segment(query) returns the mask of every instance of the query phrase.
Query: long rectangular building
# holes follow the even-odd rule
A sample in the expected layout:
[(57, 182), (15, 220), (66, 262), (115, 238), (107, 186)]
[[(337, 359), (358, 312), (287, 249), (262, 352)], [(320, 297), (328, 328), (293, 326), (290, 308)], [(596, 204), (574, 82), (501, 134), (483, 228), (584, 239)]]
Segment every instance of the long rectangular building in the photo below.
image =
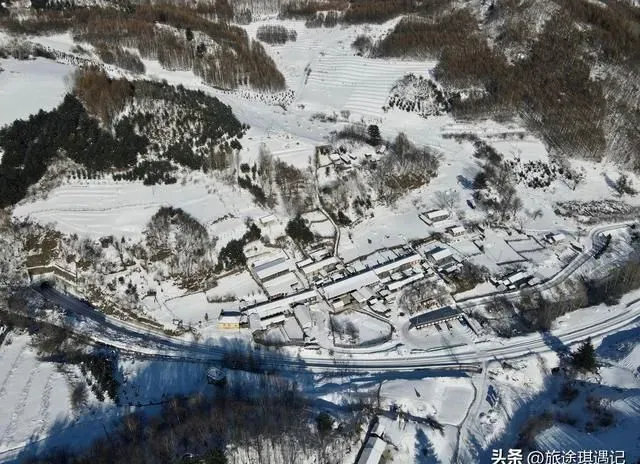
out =
[(273, 261), (263, 264), (254, 267), (254, 271), (257, 277), (262, 281), (267, 280), (283, 275), (290, 271), (291, 267), (291, 262), (287, 259), (282, 257)]
[(411, 253), (411, 254), (398, 258), (392, 261), (387, 262), (375, 267), (373, 271), (379, 276), (389, 273), (399, 268), (409, 266), (421, 262), (422, 259), (420, 255), (416, 253)]
[(379, 282), (379, 278), (374, 271), (367, 271), (362, 273), (350, 276), (336, 282), (331, 283), (323, 287), (322, 290), (327, 299), (331, 299), (354, 291), (366, 286), (374, 284)]
[(295, 304), (314, 299), (317, 296), (315, 290), (309, 290), (299, 293), (253, 306), (245, 309), (244, 312), (249, 315), (254, 314), (258, 314), (261, 320), (262, 319), (286, 312)]
[(370, 436), (366, 441), (361, 454), (356, 464), (378, 464), (382, 457), (384, 451), (386, 447), (386, 442), (382, 439), (375, 436)]
[(329, 257), (305, 266), (300, 269), (307, 276), (312, 276), (321, 270), (325, 268), (331, 267), (335, 267), (339, 262), (337, 258), (333, 256)]
[(389, 283), (387, 287), (389, 291), (396, 291), (405, 286), (411, 283), (419, 280), (423, 278), (424, 274), (421, 272), (414, 274), (407, 278)]
[(449, 306), (445, 306), (430, 312), (424, 313), (410, 319), (411, 325), (417, 328), (420, 328), (459, 318), (463, 314), (460, 310)]

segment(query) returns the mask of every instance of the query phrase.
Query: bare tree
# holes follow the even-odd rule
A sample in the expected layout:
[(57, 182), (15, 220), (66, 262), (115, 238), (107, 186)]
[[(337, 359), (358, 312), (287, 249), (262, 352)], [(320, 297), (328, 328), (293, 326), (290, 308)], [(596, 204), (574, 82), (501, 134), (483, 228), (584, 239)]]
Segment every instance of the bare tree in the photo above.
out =
[(273, 193), (274, 162), (273, 157), (267, 148), (265, 144), (261, 144), (259, 151), (258, 162), (258, 174), (259, 172), (260, 185), (267, 197), (270, 197)]
[(439, 208), (451, 210), (456, 206), (460, 199), (460, 193), (456, 190), (448, 190), (446, 191), (439, 191), (435, 192), (435, 200), (436, 204)]

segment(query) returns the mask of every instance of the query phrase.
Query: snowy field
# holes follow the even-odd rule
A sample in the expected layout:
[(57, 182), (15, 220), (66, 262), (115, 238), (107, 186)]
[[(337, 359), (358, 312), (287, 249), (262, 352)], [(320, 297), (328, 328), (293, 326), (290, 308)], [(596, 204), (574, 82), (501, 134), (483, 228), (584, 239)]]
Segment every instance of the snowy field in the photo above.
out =
[[(155, 62), (146, 62), (148, 75), (192, 88), (205, 90), (231, 105), (238, 118), (252, 127), (243, 141), (240, 161), (251, 163), (257, 158), (258, 147), (264, 143), (276, 156), (303, 169), (308, 166), (315, 145), (324, 144), (331, 131), (337, 129), (348, 120), (379, 124), (384, 137), (391, 139), (403, 131), (415, 144), (430, 146), (443, 155), (438, 175), (429, 185), (411, 193), (391, 207), (376, 207), (375, 216), (357, 225), (350, 237), (342, 237), (339, 250), (347, 260), (372, 250), (368, 239), (377, 247), (402, 244), (408, 239), (425, 237), (432, 230), (416, 217), (418, 212), (437, 207), (433, 193), (440, 190), (457, 189), (461, 202), (454, 208), (468, 219), (482, 220), (483, 214), (464, 205), (472, 192), (458, 183), (458, 175), (471, 180), (480, 169), (471, 143), (456, 141), (443, 135), (470, 132), (491, 143), (508, 159), (516, 158), (525, 161), (549, 159), (544, 143), (532, 136), (501, 138), (503, 134), (522, 134), (522, 128), (517, 125), (484, 121), (473, 124), (457, 122), (447, 115), (425, 119), (415, 114), (392, 109), (385, 113), (382, 107), (394, 82), (408, 73), (428, 76), (436, 63), (401, 60), (379, 60), (355, 56), (350, 44), (363, 29), (358, 27), (308, 29), (299, 21), (283, 23), (298, 32), (298, 40), (282, 45), (265, 47), (284, 74), (295, 99), (286, 109), (249, 98), (241, 92), (225, 92), (205, 86), (191, 73), (162, 70)], [(203, 179), (200, 184), (146, 187), (136, 183), (129, 185), (64, 185), (54, 190), (47, 199), (19, 206), (14, 214), (19, 217), (30, 217), (38, 221), (58, 223), (61, 230), (90, 236), (139, 234), (156, 207), (165, 204), (181, 207), (206, 223), (226, 214), (232, 214), (237, 220), (221, 230), (220, 239), (235, 236), (243, 218), (261, 215), (246, 191), (233, 191), (218, 181)], [(556, 216), (552, 206), (555, 200), (588, 200), (614, 196), (605, 176), (617, 177), (611, 166), (582, 162), (575, 163), (585, 170), (586, 180), (574, 190), (559, 180), (547, 188), (535, 190), (518, 185), (524, 203), (522, 221), (525, 228), (535, 231), (575, 230), (573, 220)], [(55, 93), (60, 95), (64, 88), (64, 77), (71, 68), (59, 64), (39, 60), (25, 63), (7, 61), (16, 67), (47, 66), (42, 89), (57, 85)], [(47, 45), (68, 52), (70, 37), (57, 35), (47, 39)], [(315, 113), (336, 114), (342, 122), (331, 124), (311, 119)], [(496, 257), (503, 261), (515, 258), (514, 253), (503, 247), (495, 248)], [(376, 37), (394, 23), (371, 27), (368, 33)], [(47, 99), (40, 106), (49, 107), (60, 99), (47, 92)], [(252, 36), (264, 21), (256, 21), (245, 27)], [(540, 209), (543, 215), (532, 220), (526, 213)], [(12, 109), (5, 118), (25, 115)], [(11, 85), (23, 85), (19, 79), (10, 79)], [(316, 231), (324, 235), (330, 231), (323, 226)], [(0, 74), (0, 79), (8, 79), (9, 71)], [(28, 107), (23, 111), (34, 112), (38, 107)], [(638, 205), (640, 198), (626, 199)]]
[(36, 441), (45, 437), (49, 432), (49, 428), (59, 421), (73, 419), (70, 401), (70, 391), (66, 375), (57, 369), (55, 364), (38, 361), (36, 352), (29, 344), (30, 337), (25, 334), (9, 333), (6, 340), (0, 347), (0, 401), (2, 405), (2, 413), (0, 413), (0, 461), (3, 454), (22, 446), (29, 440)]
[(334, 322), (341, 327), (345, 327), (351, 323), (357, 330), (357, 339), (356, 343), (351, 342), (348, 335), (341, 334), (335, 331), (336, 343), (347, 344), (366, 344), (384, 341), (389, 335), (392, 327), (387, 323), (368, 315), (359, 312), (349, 311), (333, 317)]
[(426, 378), (418, 381), (392, 380), (384, 383), (381, 392), (382, 399), (389, 404), (397, 404), (409, 413), (419, 417), (432, 416), (442, 424), (458, 426), (463, 422), (474, 398), (474, 390), (471, 381), (467, 378)]
[(0, 59), (0, 83), (0, 128), (16, 119), (24, 119), (40, 110), (50, 110), (59, 104), (68, 90), (67, 78), (73, 71), (73, 67), (42, 58), (34, 60), (22, 61), (11, 59)]
[(240, 236), (246, 231), (245, 218), (258, 218), (268, 213), (254, 205), (250, 194), (212, 179), (205, 179), (195, 174), (195, 179), (185, 184), (145, 186), (140, 182), (113, 181), (109, 179), (83, 182), (69, 182), (50, 193), (46, 199), (31, 203), (25, 202), (17, 206), (13, 212), (16, 217), (32, 219), (44, 224), (55, 223), (58, 230), (71, 234), (75, 233), (96, 238), (109, 235), (137, 237), (141, 236), (148, 222), (161, 206), (179, 207), (195, 217), (217, 237), (222, 244)]
[[(230, 105), (239, 119), (251, 127), (242, 142), (241, 162), (254, 162), (263, 143), (276, 157), (305, 170), (317, 145), (326, 143), (331, 132), (349, 122), (378, 123), (384, 138), (391, 140), (401, 131), (419, 146), (428, 146), (442, 156), (438, 175), (430, 184), (412, 192), (388, 207), (377, 205), (373, 216), (342, 232), (338, 250), (345, 263), (379, 249), (407, 244), (460, 221), (483, 221), (484, 213), (465, 204), (473, 192), (458, 179), (472, 180), (480, 169), (472, 144), (444, 136), (471, 132), (493, 146), (508, 159), (549, 162), (548, 150), (538, 138), (522, 134), (519, 124), (490, 122), (460, 123), (445, 115), (427, 119), (394, 109), (385, 112), (382, 108), (394, 83), (409, 72), (428, 77), (436, 63), (431, 61), (377, 60), (355, 56), (350, 45), (363, 27), (306, 29), (301, 22), (292, 21), (283, 23), (298, 32), (298, 40), (279, 46), (264, 46), (281, 69), (294, 96), (291, 102), (279, 106), (249, 91), (227, 92), (207, 87), (191, 73), (162, 70), (157, 62), (145, 61), (148, 76), (206, 91)], [(425, 462), (450, 462), (461, 443), (458, 462), (482, 462), (487, 449), (512, 439), (528, 416), (542, 412), (536, 405), (552, 398), (547, 389), (551, 369), (559, 363), (555, 353), (532, 354), (527, 350), (541, 339), (540, 333), (517, 339), (511, 357), (528, 356), (514, 361), (510, 367), (491, 361), (491, 350), (501, 350), (502, 340), (481, 342), (469, 328), (457, 322), (402, 333), (402, 352), (433, 352), (445, 359), (487, 359), (482, 373), (468, 377), (369, 379), (370, 384), (381, 385), (381, 397), (386, 405), (395, 404), (418, 418), (432, 416), (444, 425), (443, 432), (384, 417), (390, 441), (396, 446), (395, 462), (411, 462), (426, 455)], [(196, 173), (173, 185), (145, 186), (138, 182), (90, 181), (66, 181), (42, 199), (20, 203), (14, 210), (14, 217), (53, 224), (62, 232), (95, 238), (111, 235), (140, 238), (151, 216), (162, 206), (180, 207), (203, 223), (221, 245), (245, 233), (245, 221), (274, 213), (278, 219), (262, 231), (273, 239), (282, 234), (289, 215), (280, 206), (271, 211), (255, 206), (249, 193), (212, 176)], [(26, 442), (46, 436), (55, 420), (71, 420), (68, 380), (53, 364), (38, 361), (25, 336), (14, 335), (0, 347), (0, 399), (4, 408), (0, 418), (0, 458)], [(608, 358), (595, 392), (610, 396), (619, 421), (613, 428), (591, 435), (564, 425), (554, 425), (536, 439), (543, 449), (626, 447), (635, 438), (626, 431), (638, 429), (640, 348), (635, 337), (616, 359)], [(188, 295), (170, 283), (159, 283), (159, 299), (145, 298), (144, 303), (153, 317), (171, 327), (175, 318), (196, 326), (204, 340), (249, 336), (248, 331), (225, 331), (215, 328), (221, 310), (237, 310), (241, 301), (264, 300), (263, 292), (247, 271), (220, 279), (216, 288)], [(574, 165), (585, 170), (585, 181), (574, 189), (557, 179), (548, 187), (534, 190), (518, 183), (518, 192), (523, 202), (519, 225), (534, 235), (560, 231), (578, 236), (576, 220), (556, 215), (555, 201), (617, 199), (608, 179), (618, 176), (616, 166), (578, 161)], [(68, 66), (40, 59), (33, 61), (0, 60), (0, 125), (58, 104), (67, 90), (66, 76), (74, 70)], [(164, 401), (169, 395), (205, 392), (204, 366), (190, 363), (123, 361), (123, 400), (130, 405), (152, 405)], [(536, 240), (515, 241), (505, 232), (488, 229), (480, 252), (470, 235), (451, 241), (455, 252), (502, 274), (509, 264), (520, 263), (546, 277), (558, 272), (568, 257), (566, 245), (540, 249)], [(337, 323), (356, 327), (359, 343), (375, 342), (390, 335), (390, 325), (360, 312), (335, 316)], [(627, 308), (598, 306), (560, 317), (553, 328), (560, 332), (589, 323), (606, 326), (605, 322), (622, 314)], [(460, 200), (453, 208), (455, 220), (428, 227), (417, 214), (438, 207), (436, 191), (457, 191)], [(327, 312), (313, 311), (314, 329), (324, 350), (330, 346)], [(317, 212), (309, 215), (312, 231), (328, 238), (334, 235), (333, 225)], [(291, 292), (298, 278), (287, 276), (266, 286), (269, 293)], [(70, 51), (70, 36), (54, 36), (38, 40), (60, 50)], [(98, 413), (75, 425), (96, 432), (101, 417)], [(393, 23), (371, 27), (369, 33), (376, 37)], [(320, 122), (317, 113), (338, 118), (338, 123)], [(256, 21), (245, 27), (251, 36), (264, 21)], [(640, 205), (640, 197), (624, 198), (629, 204)], [(336, 342), (349, 345), (348, 336), (336, 336)], [(494, 290), (488, 284), (467, 293)], [(340, 405), (340, 393), (325, 396)], [(259, 260), (264, 250), (255, 250), (254, 259)]]

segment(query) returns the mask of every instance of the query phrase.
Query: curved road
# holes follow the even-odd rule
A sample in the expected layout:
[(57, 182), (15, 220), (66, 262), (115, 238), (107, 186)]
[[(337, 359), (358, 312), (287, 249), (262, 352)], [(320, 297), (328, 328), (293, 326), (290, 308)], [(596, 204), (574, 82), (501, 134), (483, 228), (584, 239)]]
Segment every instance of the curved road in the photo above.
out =
[[(491, 360), (517, 358), (529, 354), (554, 350), (560, 345), (567, 346), (590, 337), (603, 336), (617, 331), (637, 321), (640, 316), (640, 300), (624, 307), (620, 306), (603, 312), (603, 317), (592, 318), (587, 322), (556, 330), (548, 334), (535, 333), (502, 341), (465, 345), (415, 353), (385, 352), (361, 353), (354, 357), (326, 357), (310, 354), (297, 358), (279, 353), (261, 350), (261, 358), (264, 364), (279, 368), (296, 369), (403, 371), (427, 369), (449, 369), (475, 371), (481, 370), (481, 363)], [(241, 348), (241, 342), (234, 347), (200, 342), (191, 342), (167, 335), (162, 331), (144, 327), (106, 315), (87, 303), (45, 285), (37, 290), (46, 298), (56, 303), (68, 312), (80, 317), (84, 323), (79, 326), (78, 331), (101, 343), (128, 352), (147, 356), (209, 362), (221, 361), (227, 352)], [(595, 227), (588, 236), (588, 250), (581, 253), (567, 266), (550, 279), (534, 287), (530, 291), (548, 290), (562, 283), (587, 262), (595, 253), (604, 233), (629, 226), (631, 222)], [(485, 304), (496, 295), (487, 295), (460, 301), (458, 305), (462, 310)], [(522, 292), (514, 291), (502, 294), (508, 298), (517, 298)], [(401, 329), (403, 333), (408, 333), (410, 327), (407, 322)]]

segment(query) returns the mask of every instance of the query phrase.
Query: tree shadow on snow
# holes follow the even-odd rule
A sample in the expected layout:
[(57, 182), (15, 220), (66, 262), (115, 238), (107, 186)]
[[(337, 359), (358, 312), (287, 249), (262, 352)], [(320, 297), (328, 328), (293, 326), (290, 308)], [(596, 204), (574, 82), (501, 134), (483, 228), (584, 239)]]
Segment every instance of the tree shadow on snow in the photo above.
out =
[(415, 464), (437, 464), (440, 462), (437, 458), (433, 445), (423, 430), (417, 427), (415, 437)]
[[(46, 436), (33, 435), (21, 449), (0, 454), (0, 461), (12, 463), (21, 463), (36, 459), (53, 464), (70, 462), (70, 456), (88, 449), (94, 443), (102, 439), (108, 442), (112, 435), (116, 436), (122, 428), (126, 418), (132, 415), (143, 425), (153, 418), (158, 417), (165, 407), (177, 399), (186, 399), (198, 396), (223, 401), (227, 398), (233, 401), (253, 400), (264, 393), (273, 394), (280, 393), (281, 384), (278, 379), (294, 380), (307, 375), (304, 364), (294, 363), (296, 359), (276, 350), (253, 350), (248, 343), (235, 340), (222, 340), (208, 359), (202, 351), (193, 359), (164, 359), (156, 357), (121, 357), (116, 376), (120, 382), (117, 404), (108, 400), (102, 403), (93, 398), (87, 406), (80, 408), (74, 417), (57, 418), (46, 430)], [(207, 380), (207, 372), (211, 367), (224, 368), (226, 382), (223, 387), (209, 384)], [(178, 458), (188, 450), (179, 442), (175, 447)], [(286, 369), (295, 364), (296, 368), (290, 372)], [(58, 401), (67, 401), (61, 397)]]
[(616, 361), (619, 361), (626, 357), (640, 342), (640, 327), (636, 327), (606, 336), (602, 341), (600, 345), (596, 350), (596, 354), (600, 357)]
[[(502, 449), (506, 457), (508, 449), (526, 448), (527, 438), (535, 438), (538, 434), (521, 436), (525, 424), (530, 423), (546, 413), (551, 414), (551, 424), (566, 427), (574, 427), (569, 423), (574, 417), (569, 406), (577, 407), (580, 411), (575, 418), (585, 422), (589, 419), (595, 420), (595, 413), (587, 410), (586, 401), (589, 396), (596, 398), (606, 398), (607, 402), (619, 400), (640, 395), (640, 389), (626, 389), (608, 386), (568, 377), (560, 374), (546, 376), (542, 390), (537, 394), (525, 401), (521, 402), (511, 416), (499, 400), (492, 408), (499, 411), (506, 416), (507, 422), (506, 431), (483, 449), (481, 444), (475, 436), (470, 437), (470, 450), (478, 452), (474, 459), (477, 462), (491, 462), (492, 450)], [(580, 450), (570, 447), (573, 442), (569, 441), (564, 446), (560, 443), (553, 443), (554, 449), (541, 448), (532, 443), (534, 449), (539, 449), (543, 451), (573, 451), (577, 453)], [(571, 384), (579, 392), (577, 397), (567, 401), (561, 399), (561, 391), (566, 384)], [(585, 433), (583, 429), (585, 424), (577, 423), (578, 435), (592, 438), (592, 444), (601, 444), (597, 434)], [(635, 449), (631, 443), (625, 448), (625, 441), (616, 444), (606, 443), (605, 449), (613, 449), (624, 450), (628, 453)], [(607, 428), (600, 428), (605, 433)], [(593, 446), (594, 451), (600, 448)], [(583, 447), (587, 443), (580, 443)], [(543, 427), (540, 432), (547, 428)]]

